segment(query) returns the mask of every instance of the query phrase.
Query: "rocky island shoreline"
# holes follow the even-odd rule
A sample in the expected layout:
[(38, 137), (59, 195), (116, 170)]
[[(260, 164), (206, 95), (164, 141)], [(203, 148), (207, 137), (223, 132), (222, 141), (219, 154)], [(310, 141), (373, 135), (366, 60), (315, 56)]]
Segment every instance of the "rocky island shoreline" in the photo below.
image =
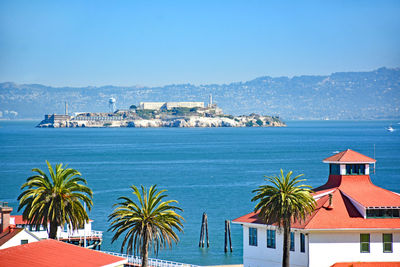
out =
[(42, 128), (72, 128), (87, 127), (92, 128), (115, 127), (152, 128), (165, 127), (193, 128), (198, 127), (286, 127), (285, 123), (281, 121), (279, 117), (254, 114), (237, 116), (223, 114), (222, 110), (215, 104), (211, 103), (205, 107), (203, 102), (141, 102), (139, 106), (132, 105), (128, 110), (118, 110), (114, 112), (106, 113), (76, 113), (72, 116), (66, 111), (66, 115), (56, 115), (58, 114), (45, 115), (45, 119), (36, 126)]

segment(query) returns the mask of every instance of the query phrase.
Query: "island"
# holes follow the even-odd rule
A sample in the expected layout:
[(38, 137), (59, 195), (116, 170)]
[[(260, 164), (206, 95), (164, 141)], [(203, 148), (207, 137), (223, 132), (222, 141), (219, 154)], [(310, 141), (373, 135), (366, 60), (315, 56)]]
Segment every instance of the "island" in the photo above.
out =
[[(133, 127), (140, 128), (163, 127), (283, 127), (287, 125), (277, 116), (270, 116), (254, 114), (235, 116), (224, 114), (220, 108), (210, 100), (210, 104), (206, 105), (202, 102), (142, 102), (138, 105), (131, 105), (129, 109), (112, 111), (105, 113), (79, 112), (69, 116), (67, 109), (67, 103), (65, 115), (50, 114), (45, 116), (44, 119), (36, 126), (42, 128), (61, 128), (90, 127), (94, 128), (103, 127)], [(110, 102), (111, 111), (113, 108), (113, 100), (111, 97)]]

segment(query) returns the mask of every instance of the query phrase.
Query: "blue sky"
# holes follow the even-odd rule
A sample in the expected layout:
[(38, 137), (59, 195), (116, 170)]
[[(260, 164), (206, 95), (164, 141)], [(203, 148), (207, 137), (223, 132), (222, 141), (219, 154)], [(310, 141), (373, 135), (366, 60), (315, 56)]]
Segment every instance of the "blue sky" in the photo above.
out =
[(220, 0), (208, 1), (125, 1), (121, 0), (109, 1), (37, 1), (0, 0), (0, 82), (35, 83), (57, 86), (118, 85), (122, 86), (135, 85), (155, 86), (176, 83), (210, 84), (249, 80), (263, 75), (276, 76), (290, 76), (308, 74), (326, 74), (339, 71), (359, 71), (372, 70), (383, 66), (400, 67), (400, 1), (337, 1), (224, 1)]

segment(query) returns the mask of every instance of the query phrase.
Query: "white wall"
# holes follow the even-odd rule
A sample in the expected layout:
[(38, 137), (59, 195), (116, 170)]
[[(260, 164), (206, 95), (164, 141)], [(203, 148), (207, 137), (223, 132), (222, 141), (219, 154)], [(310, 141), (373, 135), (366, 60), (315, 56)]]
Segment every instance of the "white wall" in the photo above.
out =
[[(243, 259), (244, 267), (275, 267), (273, 266), (281, 267), (283, 242), (283, 232), (276, 231), (276, 247), (275, 249), (267, 247), (267, 228), (266, 225), (259, 225), (255, 224), (254, 227), (252, 224), (250, 227), (257, 228), (257, 246), (249, 246), (249, 229), (249, 225), (243, 225)], [(307, 266), (308, 249), (307, 248), (307, 235), (306, 238), (306, 249), (305, 253), (300, 252), (300, 232), (295, 230), (295, 251), (290, 251), (290, 262), (292, 267)], [(275, 227), (269, 227), (268, 229), (275, 229)]]
[[(316, 232), (311, 232), (309, 235), (310, 267), (319, 267), (330, 266), (337, 262), (369, 261), (400, 261), (400, 231), (370, 231), (358, 231)], [(382, 233), (393, 233), (393, 253), (383, 253)], [(360, 233), (370, 233), (370, 253), (360, 253)]]
[(23, 230), (1, 246), (0, 249), (3, 249), (15, 246), (21, 245), (21, 240), (28, 240), (28, 243), (35, 242), (39, 241), (40, 240), (27, 232), (28, 231)]

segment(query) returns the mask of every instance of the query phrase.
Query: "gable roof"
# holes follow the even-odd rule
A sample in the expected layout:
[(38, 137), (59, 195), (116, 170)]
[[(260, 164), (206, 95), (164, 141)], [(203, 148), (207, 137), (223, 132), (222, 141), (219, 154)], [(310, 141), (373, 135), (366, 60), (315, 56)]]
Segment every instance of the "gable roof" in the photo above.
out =
[(377, 161), (374, 159), (366, 156), (350, 149), (346, 150), (338, 153), (323, 160), (324, 163), (374, 163)]
[(114, 256), (101, 252), (50, 239), (30, 243), (0, 250), (0, 262), (5, 266), (30, 266), (34, 267), (45, 266), (95, 266), (118, 266), (127, 263), (127, 259), (120, 257)]
[(21, 228), (18, 228), (8, 227), (8, 229), (7, 229), (1, 233), (0, 234), (0, 247), (6, 243), (14, 237), (19, 233), (25, 229)]

